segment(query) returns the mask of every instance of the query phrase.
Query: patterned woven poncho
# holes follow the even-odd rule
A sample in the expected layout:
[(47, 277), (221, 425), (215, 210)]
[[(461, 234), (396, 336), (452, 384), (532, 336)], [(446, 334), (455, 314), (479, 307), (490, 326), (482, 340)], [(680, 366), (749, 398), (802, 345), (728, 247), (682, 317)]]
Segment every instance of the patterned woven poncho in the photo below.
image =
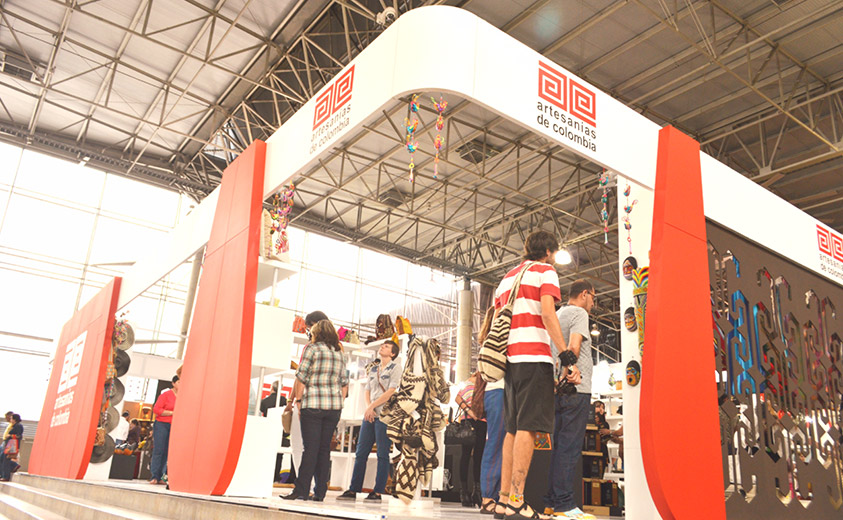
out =
[(386, 403), (380, 417), (387, 427), (387, 434), (399, 452), (392, 462), (397, 463), (395, 478), (395, 494), (406, 504), (410, 503), (420, 479), (423, 486), (428, 483), (433, 471), (439, 464), (436, 455), (438, 449), (435, 434), (445, 427), (444, 416), (439, 405), (450, 400), (450, 391), (439, 364), (440, 347), (437, 340), (413, 337), (408, 348), (407, 360), (398, 389)]

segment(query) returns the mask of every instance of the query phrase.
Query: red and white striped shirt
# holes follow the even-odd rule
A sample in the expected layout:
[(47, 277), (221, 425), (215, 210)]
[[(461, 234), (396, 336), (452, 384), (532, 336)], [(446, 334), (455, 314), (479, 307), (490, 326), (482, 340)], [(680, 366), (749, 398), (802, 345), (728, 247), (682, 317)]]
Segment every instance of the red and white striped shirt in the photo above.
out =
[[(558, 302), (561, 298), (558, 275), (552, 265), (537, 262), (524, 273), (513, 307), (513, 315), (507, 350), (508, 362), (512, 363), (527, 362), (543, 362), (554, 364), (550, 346), (550, 337), (543, 323), (541, 313), (541, 296), (550, 295)], [(495, 292), (495, 306), (498, 310), (507, 304), (514, 281), (526, 262), (526, 260), (506, 274)]]

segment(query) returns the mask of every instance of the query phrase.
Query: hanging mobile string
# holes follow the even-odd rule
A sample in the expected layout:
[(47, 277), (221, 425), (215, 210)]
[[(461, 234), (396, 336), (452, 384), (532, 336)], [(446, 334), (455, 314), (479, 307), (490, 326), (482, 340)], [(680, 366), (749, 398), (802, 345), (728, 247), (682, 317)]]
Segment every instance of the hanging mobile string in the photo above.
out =
[(630, 214), (633, 210), (634, 206), (638, 201), (634, 199), (630, 205), (629, 196), (631, 192), (631, 187), (628, 183), (623, 193), (626, 198), (626, 205), (624, 206), (624, 210), (625, 214), (622, 218), (624, 223), (624, 227), (627, 231), (627, 240), (629, 244), (629, 253), (632, 254), (631, 235), (631, 227)]
[(445, 142), (441, 135), (441, 132), (444, 127), (444, 120), (443, 113), (447, 107), (448, 103), (441, 96), (438, 104), (432, 96), (431, 100), (438, 114), (435, 126), (437, 130), (437, 134), (434, 140), (434, 147), (436, 151), (434, 161), (434, 179), (438, 179), (438, 167), (440, 151)]
[(609, 219), (608, 206), (609, 188), (608, 190), (609, 173), (604, 169), (599, 178), (599, 185), (602, 187), (603, 191), (601, 199), (602, 203), (601, 220), (603, 225), (604, 237), (604, 244), (608, 244), (608, 223)]
[(407, 133), (405, 143), (410, 154), (409, 173), (409, 180), (412, 184), (414, 181), (414, 171), (415, 167), (414, 160), (414, 154), (418, 147), (418, 142), (414, 140), (416, 131), (418, 124), (418, 119), (412, 114), (417, 114), (419, 109), (418, 94), (414, 94), (409, 104), (409, 109), (408, 118), (405, 118), (405, 126)]

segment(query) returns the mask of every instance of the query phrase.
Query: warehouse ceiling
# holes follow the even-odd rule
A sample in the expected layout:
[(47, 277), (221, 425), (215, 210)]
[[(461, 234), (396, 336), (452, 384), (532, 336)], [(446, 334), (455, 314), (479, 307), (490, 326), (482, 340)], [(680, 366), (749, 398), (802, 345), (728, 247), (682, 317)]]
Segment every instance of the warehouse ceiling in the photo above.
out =
[[(266, 139), (309, 98), (385, 29), (377, 17), (390, 7), (399, 15), (423, 5), (442, 4), (465, 8), (607, 92), (660, 125), (672, 124), (699, 140), (705, 151), (837, 230), (843, 231), (843, 8), (840, 1), (792, 0), (169, 0), (0, 0), (0, 139), (186, 193), (199, 201), (219, 183), (221, 171), (254, 139)], [(320, 166), (299, 176), (293, 224), (493, 285), (514, 261), (530, 228), (554, 229), (572, 253), (575, 263), (558, 269), (563, 278), (590, 277), (604, 297), (602, 315), (617, 326), (617, 214), (611, 213), (608, 244), (600, 220), (599, 168), (465, 100), (452, 98), (440, 178), (432, 179), (430, 156), (422, 159), (416, 184), (408, 184), (400, 131), (407, 100), (397, 100), (333, 150)], [(441, 48), (423, 52), (448, 52), (446, 35)], [(433, 115), (423, 112), (423, 125), (429, 125)]]

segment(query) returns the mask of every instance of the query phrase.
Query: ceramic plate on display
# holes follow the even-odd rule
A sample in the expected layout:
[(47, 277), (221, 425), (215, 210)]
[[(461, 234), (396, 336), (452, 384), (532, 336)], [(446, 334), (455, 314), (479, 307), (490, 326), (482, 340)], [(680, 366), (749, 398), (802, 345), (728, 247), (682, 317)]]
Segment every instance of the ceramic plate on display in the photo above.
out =
[(106, 412), (106, 418), (105, 423), (103, 426), (107, 433), (113, 431), (116, 427), (118, 425), (120, 416), (119, 413), (114, 406), (109, 406)]
[(622, 266), (623, 277), (627, 280), (632, 280), (632, 274), (633, 270), (638, 268), (637, 260), (633, 256), (629, 256), (623, 261)]
[(109, 397), (110, 399), (111, 405), (116, 405), (121, 402), (125, 394), (125, 388), (122, 382), (118, 378), (113, 378), (111, 382), (113, 383), (110, 389)]
[[(637, 326), (635, 314), (633, 307), (628, 307), (624, 313), (624, 323), (627, 330), (631, 332), (635, 332), (637, 330)], [(115, 363), (116, 365), (116, 358)]]
[(125, 351), (121, 350), (114, 350), (114, 359), (113, 361), (116, 374), (116, 377), (122, 377), (127, 373), (131, 363), (130, 357)]
[(105, 462), (113, 455), (115, 447), (115, 442), (109, 435), (105, 435), (105, 443), (101, 446), (94, 445), (92, 451), (90, 461), (92, 463), (100, 463)]
[(125, 320), (119, 320), (115, 322), (112, 340), (112, 345), (119, 350), (127, 350), (133, 346), (135, 339), (134, 331), (130, 324)]

